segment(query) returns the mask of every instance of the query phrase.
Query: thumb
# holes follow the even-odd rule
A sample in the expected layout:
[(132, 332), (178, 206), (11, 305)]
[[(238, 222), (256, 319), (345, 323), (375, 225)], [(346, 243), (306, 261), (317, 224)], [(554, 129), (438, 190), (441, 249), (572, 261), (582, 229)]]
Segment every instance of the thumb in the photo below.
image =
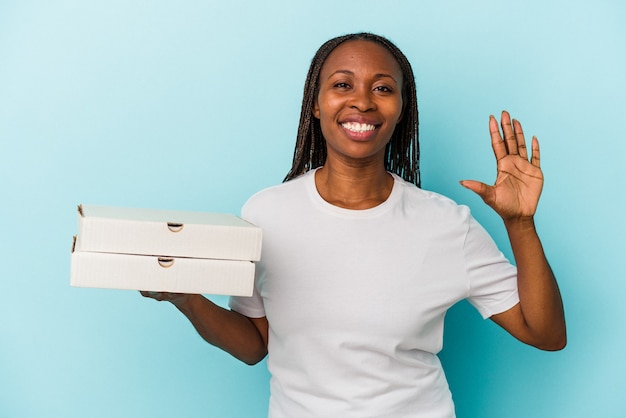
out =
[(494, 192), (493, 187), (481, 182), (476, 181), (472, 180), (464, 180), (459, 183), (464, 187), (476, 193), (488, 204), (493, 201)]

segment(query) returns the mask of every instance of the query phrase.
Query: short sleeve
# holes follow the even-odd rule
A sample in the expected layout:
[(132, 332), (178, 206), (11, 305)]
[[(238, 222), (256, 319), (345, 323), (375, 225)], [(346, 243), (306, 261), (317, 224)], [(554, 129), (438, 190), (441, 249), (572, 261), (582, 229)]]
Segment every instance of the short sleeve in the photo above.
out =
[(231, 296), (229, 300), (229, 306), (231, 309), (248, 317), (255, 318), (265, 317), (265, 311), (262, 298), (258, 290), (259, 277), (262, 273), (259, 265), (256, 265), (255, 282), (252, 296), (248, 297), (238, 296)]
[(517, 268), (510, 263), (498, 248), (487, 232), (474, 218), (470, 216), (468, 230), (464, 246), (465, 256), (465, 264), (469, 282), (469, 291), (468, 300), (479, 312), (485, 319), (495, 314), (503, 312), (515, 306), (519, 301), (517, 286)]
[[(255, 263), (255, 281), (252, 297), (235, 296), (231, 296), (228, 304), (231, 309), (248, 317), (255, 318), (260, 318), (265, 316), (265, 311), (263, 301), (259, 291), (259, 282), (264, 273), (262, 261)], [(250, 199), (243, 207), (241, 213), (242, 218), (255, 224), (257, 223), (249, 208)]]

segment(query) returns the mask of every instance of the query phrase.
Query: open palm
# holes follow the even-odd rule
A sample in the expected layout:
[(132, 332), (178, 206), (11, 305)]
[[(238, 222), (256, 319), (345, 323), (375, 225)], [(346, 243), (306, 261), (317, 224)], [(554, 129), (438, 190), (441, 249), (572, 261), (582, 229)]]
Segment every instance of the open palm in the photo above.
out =
[(540, 158), (539, 145), (536, 137), (532, 137), (532, 147), (531, 156), (529, 161), (523, 130), (520, 123), (516, 119), (512, 121), (508, 112), (503, 110), (501, 120), (502, 136), (495, 117), (490, 117), (489, 126), (493, 150), (497, 161), (497, 178), (493, 186), (474, 180), (461, 181), (462, 185), (476, 193), (505, 220), (532, 217), (535, 213), (543, 185), (543, 176), (540, 166)]

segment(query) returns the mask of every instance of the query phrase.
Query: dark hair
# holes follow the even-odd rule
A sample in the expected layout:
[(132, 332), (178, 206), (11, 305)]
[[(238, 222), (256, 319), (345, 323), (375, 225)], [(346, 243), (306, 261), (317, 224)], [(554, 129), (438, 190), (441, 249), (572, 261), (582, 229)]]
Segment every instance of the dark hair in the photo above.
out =
[(388, 144), (385, 151), (385, 169), (396, 174), (419, 187), (421, 183), (419, 168), (419, 153), (418, 114), (415, 81), (411, 66), (405, 55), (389, 40), (381, 36), (369, 33), (357, 33), (337, 37), (325, 42), (319, 49), (312, 60), (305, 83), (300, 119), (292, 166), (284, 181), (290, 180), (310, 170), (324, 165), (326, 158), (326, 143), (321, 131), (320, 121), (313, 116), (313, 108), (319, 87), (319, 77), (321, 69), (326, 59), (335, 48), (344, 42), (358, 40), (373, 42), (386, 48), (394, 57), (400, 66), (403, 76), (403, 84), (402, 89), (404, 112), (403, 117), (396, 127)]

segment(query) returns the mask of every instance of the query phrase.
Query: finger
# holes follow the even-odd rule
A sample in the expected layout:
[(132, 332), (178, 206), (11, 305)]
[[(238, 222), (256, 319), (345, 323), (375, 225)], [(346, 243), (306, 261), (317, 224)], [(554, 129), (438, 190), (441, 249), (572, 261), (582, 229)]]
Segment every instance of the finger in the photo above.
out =
[(525, 139), (521, 124), (520, 122), (514, 119), (513, 122), (514, 135), (515, 135), (517, 147), (518, 152), (521, 157), (527, 160), (528, 158), (527, 148), (526, 146)]
[(489, 205), (494, 201), (495, 192), (493, 187), (481, 182), (472, 180), (464, 180), (460, 182), (462, 186), (474, 192), (480, 196), (483, 200), (483, 201)]
[(531, 145), (532, 149), (531, 160), (531, 164), (539, 168), (540, 168), (540, 149), (538, 139), (534, 136), (533, 136)]
[(147, 298), (155, 299), (160, 301), (163, 297), (163, 293), (162, 292), (146, 291), (140, 291), (141, 295)]
[(503, 110), (501, 118), (501, 123), (504, 141), (507, 151), (509, 155), (514, 155), (518, 154), (517, 147), (517, 141), (513, 129), (510, 116), (508, 112), (504, 111)]
[(500, 134), (500, 130), (496, 118), (491, 114), (489, 121), (489, 127), (493, 151), (496, 159), (498, 161), (503, 158), (506, 157), (507, 153), (505, 145)]

